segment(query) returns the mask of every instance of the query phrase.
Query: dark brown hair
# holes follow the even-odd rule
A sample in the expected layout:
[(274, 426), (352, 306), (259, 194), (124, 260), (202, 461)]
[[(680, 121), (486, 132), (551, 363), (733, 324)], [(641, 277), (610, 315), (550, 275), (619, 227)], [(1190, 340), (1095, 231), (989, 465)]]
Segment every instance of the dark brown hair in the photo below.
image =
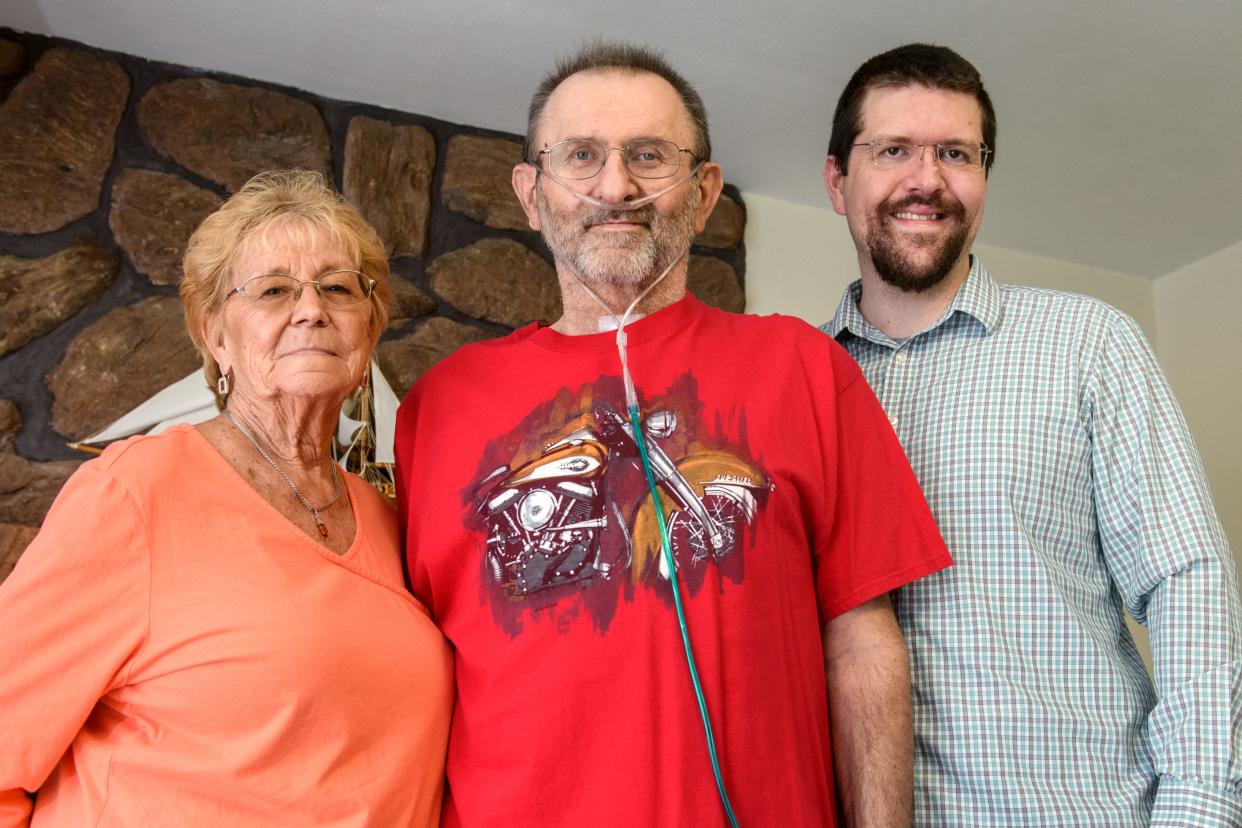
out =
[(982, 115), (982, 140), (990, 150), (985, 167), (989, 172), (996, 157), (996, 119), (993, 107), (978, 70), (961, 56), (947, 47), (918, 43), (901, 46), (871, 58), (861, 65), (848, 82), (837, 103), (827, 153), (835, 157), (838, 168), (843, 175), (847, 174), (850, 148), (861, 131), (861, 107), (867, 91), (875, 88), (896, 87), (916, 85), (973, 95), (979, 104)]

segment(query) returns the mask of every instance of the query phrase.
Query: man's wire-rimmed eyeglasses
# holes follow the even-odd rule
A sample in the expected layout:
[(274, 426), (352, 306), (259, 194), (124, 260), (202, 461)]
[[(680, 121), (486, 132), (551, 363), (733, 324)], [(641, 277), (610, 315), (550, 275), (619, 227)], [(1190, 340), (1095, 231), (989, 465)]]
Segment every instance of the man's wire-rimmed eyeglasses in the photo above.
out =
[(870, 142), (854, 143), (850, 147), (869, 147), (872, 164), (880, 169), (897, 169), (916, 159), (921, 162), (927, 148), (934, 148), (933, 158), (944, 170), (979, 171), (984, 169), (991, 151), (985, 144), (953, 143), (942, 144), (928, 143), (917, 143), (891, 138), (877, 138)]
[(681, 164), (681, 154), (685, 153), (697, 161), (694, 151), (667, 140), (646, 139), (631, 142), (621, 147), (610, 147), (592, 140), (568, 140), (559, 142), (538, 153), (538, 158), (545, 159), (548, 173), (566, 180), (590, 179), (601, 172), (611, 151), (618, 151), (628, 172), (636, 178), (649, 179), (667, 178), (676, 174)]

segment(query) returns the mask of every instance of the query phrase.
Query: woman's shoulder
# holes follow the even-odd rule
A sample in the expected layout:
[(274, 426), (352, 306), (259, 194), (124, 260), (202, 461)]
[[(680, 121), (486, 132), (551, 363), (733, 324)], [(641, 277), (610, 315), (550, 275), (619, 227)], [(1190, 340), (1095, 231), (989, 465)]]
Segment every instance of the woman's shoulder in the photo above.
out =
[(351, 472), (347, 472), (343, 474), (347, 482), (350, 495), (355, 504), (355, 509), (360, 521), (360, 527), (364, 522), (371, 531), (378, 531), (395, 536), (397, 524), (395, 504), (359, 476)]
[(227, 487), (231, 468), (193, 424), (178, 424), (154, 435), (138, 435), (112, 444), (98, 457), (82, 465), (82, 469), (119, 483), (139, 503), (153, 499), (166, 503), (169, 492), (184, 492), (188, 489)]
[(137, 474), (147, 477), (161, 470), (178, 475), (197, 470), (188, 465), (201, 461), (207, 451), (212, 451), (211, 447), (192, 424), (177, 424), (155, 435), (137, 435), (110, 444), (99, 456), (87, 463), (96, 469), (121, 477)]
[(348, 481), (349, 489), (351, 496), (357, 498), (361, 505), (369, 509), (384, 510), (395, 513), (395, 503), (379, 491), (362, 477), (352, 472), (343, 472), (341, 476)]

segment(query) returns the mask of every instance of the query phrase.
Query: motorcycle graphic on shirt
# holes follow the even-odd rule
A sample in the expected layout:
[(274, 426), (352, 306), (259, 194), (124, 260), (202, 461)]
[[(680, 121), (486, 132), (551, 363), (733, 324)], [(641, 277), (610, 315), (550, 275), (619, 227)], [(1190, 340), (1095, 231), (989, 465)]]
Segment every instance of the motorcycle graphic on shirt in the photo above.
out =
[[(656, 509), (663, 509), (676, 566), (691, 573), (739, 554), (744, 532), (751, 525), (771, 485), (758, 468), (724, 451), (697, 450), (673, 460), (662, 445), (679, 429), (678, 416), (671, 410), (652, 411), (641, 422), (649, 460), (660, 494), (659, 506), (642, 479), (635, 481), (642, 472), (632, 423), (608, 403), (597, 403), (566, 424), (564, 432), (543, 446), (537, 457), (513, 467), (507, 463), (494, 469), (475, 485), (476, 514), (486, 527), (485, 576), (510, 602), (628, 579), (633, 586), (652, 580), (667, 582), (669, 571), (662, 549)], [(703, 579), (687, 578), (691, 590)]]

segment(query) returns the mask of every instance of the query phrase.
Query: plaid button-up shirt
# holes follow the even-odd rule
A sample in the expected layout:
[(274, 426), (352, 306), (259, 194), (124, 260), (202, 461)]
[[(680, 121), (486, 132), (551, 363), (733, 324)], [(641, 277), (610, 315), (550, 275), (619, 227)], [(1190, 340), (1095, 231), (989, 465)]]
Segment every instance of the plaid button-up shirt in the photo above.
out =
[[(1097, 300), (1040, 289), (996, 285), (976, 258), (969, 277), (939, 321), (901, 343), (868, 324), (858, 309), (861, 283), (850, 286), (825, 332), (837, 338), (856, 359), (883, 405), (908, 455), (956, 564), (902, 589), (895, 606), (911, 652), (916, 748), (916, 824), (940, 826), (1185, 826), (1242, 826), (1242, 627), (1232, 558), (1186, 424), (1144, 337), (1130, 318)], [(1154, 689), (1123, 620), (1123, 606), (1150, 631), (1155, 667)]]

